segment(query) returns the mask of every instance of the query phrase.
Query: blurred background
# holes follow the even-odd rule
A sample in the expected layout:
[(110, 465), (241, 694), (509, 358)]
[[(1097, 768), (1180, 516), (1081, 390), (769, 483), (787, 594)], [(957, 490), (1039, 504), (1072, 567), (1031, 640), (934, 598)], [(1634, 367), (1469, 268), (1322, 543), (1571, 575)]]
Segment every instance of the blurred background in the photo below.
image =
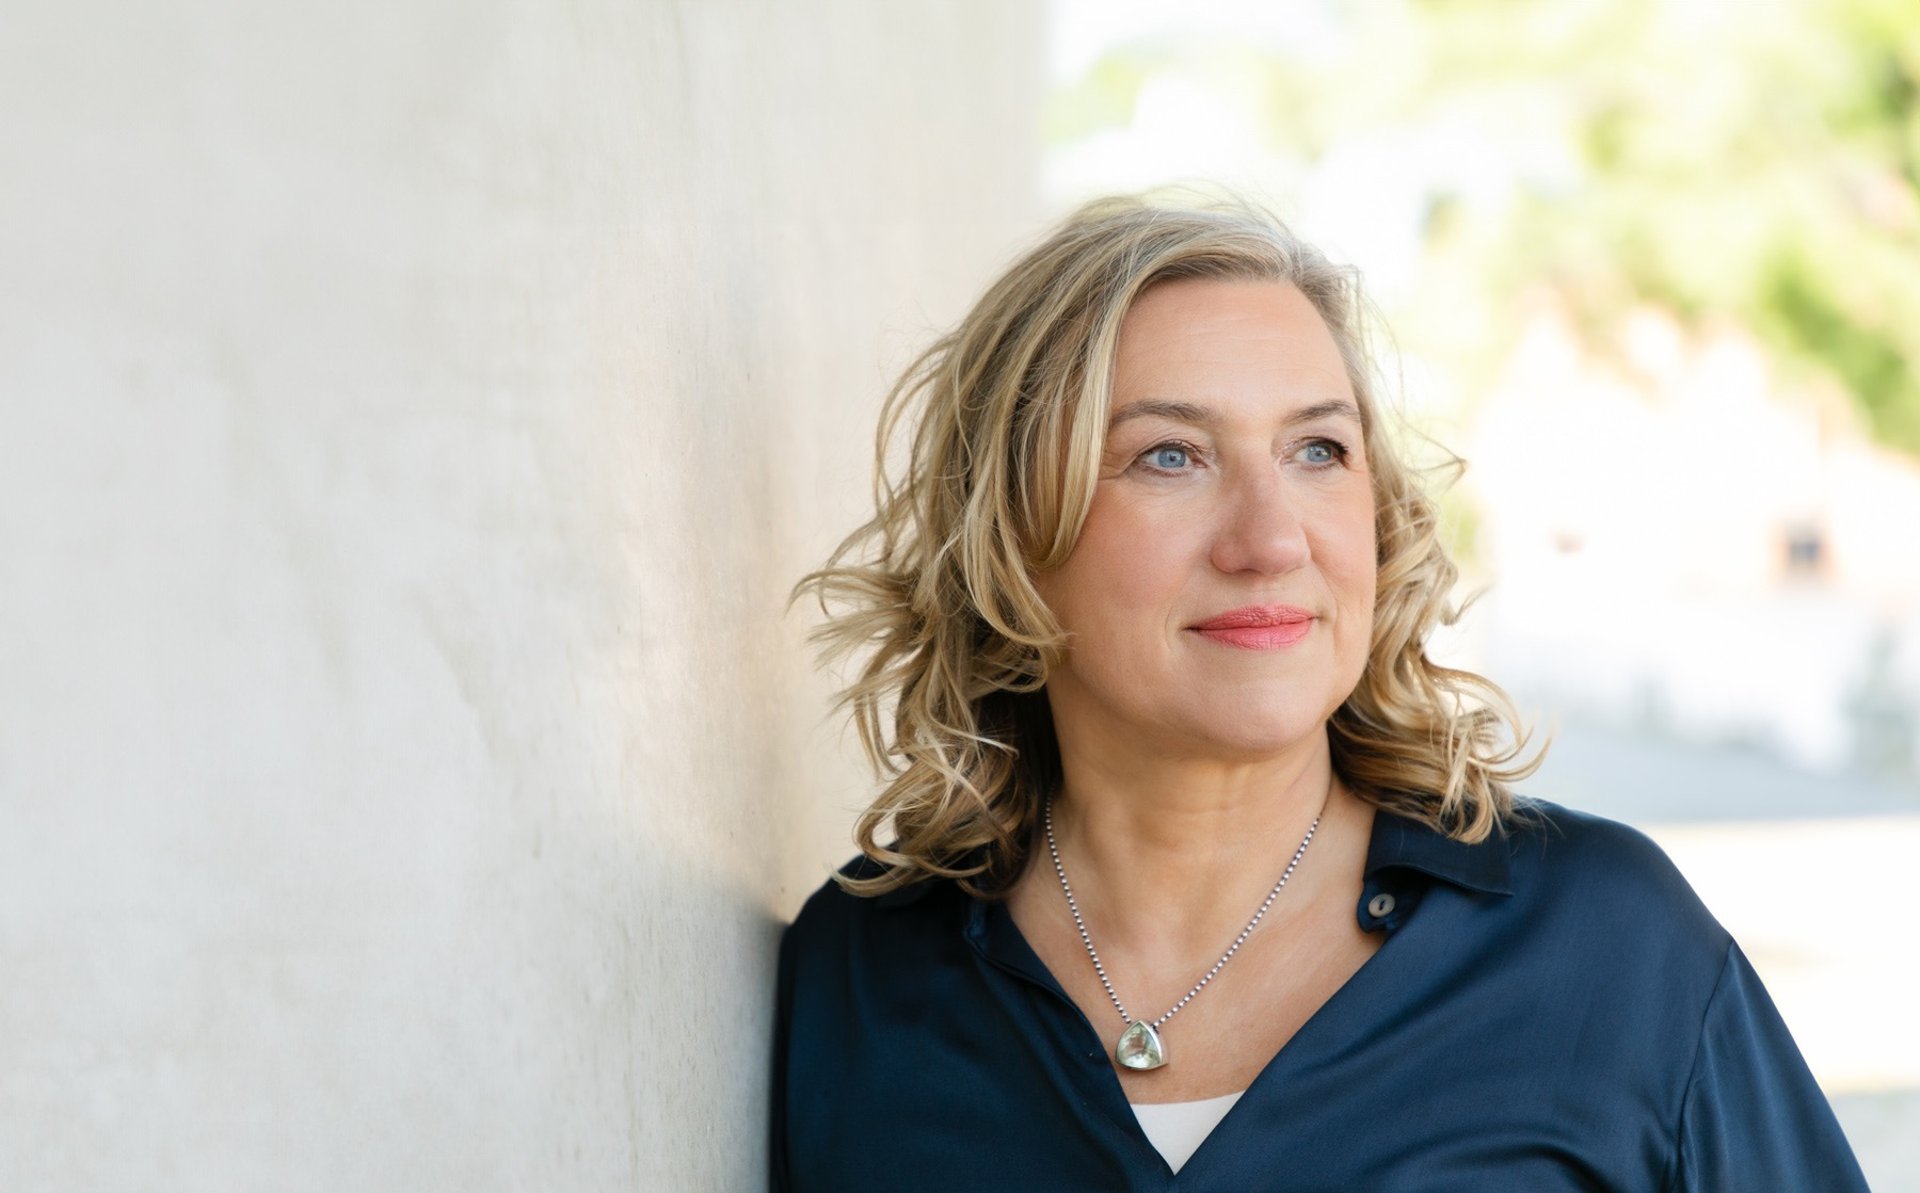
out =
[(23, 1190), (735, 1189), (760, 1187), (772, 957), (781, 924), (851, 851), (850, 820), (872, 790), (784, 596), (866, 510), (871, 427), (890, 376), (1056, 217), (1089, 194), (1176, 182), (1235, 188), (1363, 270), (1388, 326), (1390, 378), (1412, 425), (1469, 462), (1443, 507), (1473, 606), (1436, 648), (1501, 680), (1555, 744), (1530, 793), (1635, 822), (1660, 840), (1759, 967), (1881, 1191), (1920, 1190), (1920, 984), (1907, 914), (1920, 844), (1920, 177), (1920, 11), (1908, 0), (1299, 0), (1261, 4), (1054, 0), (409, 0), (267, 10), (235, 0), (80, 1), (8, 9), (0, 42), (0, 990), (0, 1189)]

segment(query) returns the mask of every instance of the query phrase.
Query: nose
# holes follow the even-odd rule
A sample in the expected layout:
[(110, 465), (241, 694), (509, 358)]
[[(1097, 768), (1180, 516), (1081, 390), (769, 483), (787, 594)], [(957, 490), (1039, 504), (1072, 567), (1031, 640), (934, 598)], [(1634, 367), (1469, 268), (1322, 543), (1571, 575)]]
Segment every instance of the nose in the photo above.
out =
[(1214, 566), (1224, 573), (1284, 574), (1307, 564), (1311, 555), (1301, 508), (1278, 467), (1245, 471), (1223, 494), (1224, 502), (1210, 554)]

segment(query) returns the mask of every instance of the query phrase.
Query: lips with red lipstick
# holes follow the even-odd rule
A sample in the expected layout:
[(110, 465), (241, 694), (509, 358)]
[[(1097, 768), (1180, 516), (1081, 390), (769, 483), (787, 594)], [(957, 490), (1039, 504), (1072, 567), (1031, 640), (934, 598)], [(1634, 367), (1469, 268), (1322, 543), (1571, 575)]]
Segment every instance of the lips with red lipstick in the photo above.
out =
[(1313, 626), (1314, 615), (1307, 610), (1292, 606), (1271, 605), (1245, 607), (1228, 611), (1194, 624), (1189, 629), (1212, 641), (1244, 650), (1273, 650), (1293, 645), (1305, 638)]

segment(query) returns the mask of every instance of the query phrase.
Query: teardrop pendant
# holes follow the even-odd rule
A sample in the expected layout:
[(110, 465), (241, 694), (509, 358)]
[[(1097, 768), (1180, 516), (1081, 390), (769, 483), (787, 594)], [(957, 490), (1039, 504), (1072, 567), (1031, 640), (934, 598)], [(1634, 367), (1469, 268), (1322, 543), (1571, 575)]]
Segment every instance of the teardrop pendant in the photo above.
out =
[(1142, 1071), (1156, 1069), (1166, 1064), (1167, 1060), (1163, 1044), (1155, 1028), (1144, 1020), (1135, 1020), (1123, 1033), (1117, 1043), (1114, 1054), (1117, 1062), (1125, 1068)]

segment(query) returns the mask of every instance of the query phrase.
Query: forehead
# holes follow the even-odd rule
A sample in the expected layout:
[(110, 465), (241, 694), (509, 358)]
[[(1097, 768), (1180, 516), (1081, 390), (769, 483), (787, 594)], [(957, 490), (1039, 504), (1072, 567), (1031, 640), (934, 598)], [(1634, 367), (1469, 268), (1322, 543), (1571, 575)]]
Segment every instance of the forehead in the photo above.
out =
[(1153, 285), (1136, 300), (1121, 323), (1114, 367), (1113, 412), (1140, 401), (1188, 403), (1214, 409), (1224, 417), (1292, 414), (1301, 407), (1354, 398), (1352, 385), (1337, 343), (1313, 304), (1295, 287), (1287, 282), (1209, 279), (1183, 279)]

